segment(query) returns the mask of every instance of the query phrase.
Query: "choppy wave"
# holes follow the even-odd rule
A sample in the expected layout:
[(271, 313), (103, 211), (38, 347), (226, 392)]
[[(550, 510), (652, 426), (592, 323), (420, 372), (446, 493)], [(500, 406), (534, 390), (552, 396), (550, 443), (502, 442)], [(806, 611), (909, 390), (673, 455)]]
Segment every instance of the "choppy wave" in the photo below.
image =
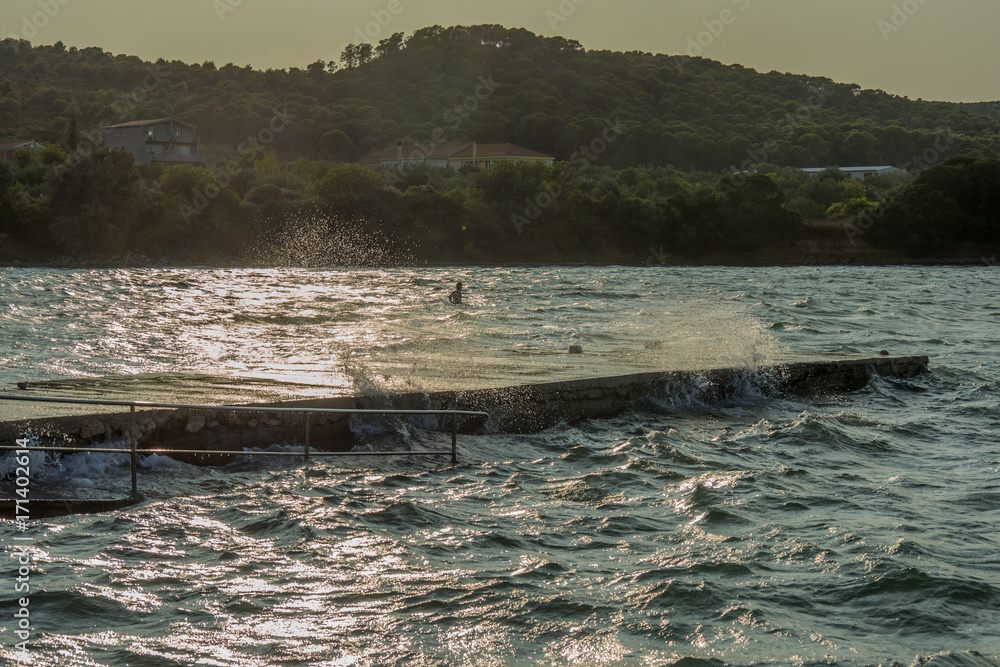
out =
[[(410, 297), (397, 307), (359, 306), (379, 348), (371, 353), (356, 329), (335, 362), (376, 392), (392, 384), (391, 368), (419, 342), (443, 357), (474, 352), (487, 339), (499, 350), (559, 343), (575, 332), (592, 342), (619, 330), (618, 340), (646, 355), (643, 340), (656, 340), (694, 364), (708, 357), (740, 360), (747, 372), (720, 401), (705, 400), (697, 383), (675, 388), (673, 401), (641, 402), (619, 417), (556, 427), (534, 435), (461, 435), (458, 466), (444, 458), (299, 460), (242, 458), (223, 468), (201, 468), (148, 456), (138, 475), (147, 502), (112, 514), (68, 517), (32, 523), (32, 664), (401, 665), (405, 664), (924, 665), (995, 667), (1000, 664), (1000, 541), (995, 530), (1000, 499), (1000, 366), (988, 292), (954, 292), (975, 274), (966, 269), (591, 269), (516, 271), (463, 270), (462, 281), (494, 284), (510, 279), (522, 296), (475, 307), (449, 336), (433, 323), (454, 313)], [(754, 360), (782, 355), (782, 348), (819, 354), (878, 349), (915, 353), (910, 340), (953, 341), (932, 359), (931, 374), (908, 380), (874, 379), (859, 393), (810, 399), (778, 396), (755, 369)], [(111, 492), (128, 488), (126, 456), (76, 454), (32, 463), (34, 491)], [(82, 279), (196, 290), (203, 298), (243, 281), (292, 289), (274, 274), (226, 274), (223, 289), (205, 273), (86, 274)], [(447, 449), (450, 437), (401, 420), (359, 421), (353, 427), (367, 449)], [(561, 319), (570, 309), (528, 314), (553, 332), (539, 331), (524, 316), (535, 300), (561, 305), (560, 289), (570, 304), (597, 292), (606, 305), (583, 320)], [(445, 288), (430, 273), (395, 274), (377, 289), (390, 299), (396, 284), (438, 295)], [(76, 360), (81, 373), (105, 368), (108, 342), (92, 335), (90, 365)], [(352, 280), (315, 271), (291, 291), (306, 292)], [(209, 339), (199, 314), (185, 330), (188, 341)], [(36, 286), (69, 279), (55, 272), (28, 280)], [(144, 335), (122, 330), (117, 341), (139, 346)], [(639, 280), (670, 300), (636, 295)], [(293, 321), (287, 350), (308, 335)], [(0, 657), (14, 665), (19, 655), (5, 639)], [(0, 484), (11, 484), (9, 459), (0, 459)], [(711, 292), (725, 305), (699, 309)], [(53, 363), (38, 370), (38, 379), (65, 366)], [(545, 356), (534, 351), (518, 358), (529, 365)], [(14, 592), (6, 591), (0, 604), (12, 610)], [(459, 366), (466, 375), (476, 367), (464, 356)], [(15, 529), (6, 521), (0, 529), (5, 541)], [(54, 347), (73, 335), (56, 330)]]
[[(9, 302), (0, 319), (5, 334), (18, 343), (1, 351), (0, 383), (80, 377), (193, 372), (266, 376), (278, 381), (317, 384), (337, 382), (340, 389), (351, 389), (343, 366), (357, 360), (368, 375), (386, 375), (385, 388), (394, 390), (404, 383), (429, 389), (451, 388), (471, 374), (470, 387), (489, 379), (492, 386), (533, 381), (542, 373), (555, 380), (663, 368), (692, 368), (765, 363), (781, 351), (766, 325), (738, 304), (705, 297), (668, 276), (649, 286), (654, 299), (640, 296), (626, 276), (609, 276), (598, 289), (580, 289), (594, 280), (587, 269), (463, 269), (399, 269), (320, 271), (303, 269), (222, 271), (204, 269), (57, 271), (8, 269), (0, 272), (0, 296)], [(466, 303), (455, 309), (446, 298), (457, 278), (467, 285)], [(567, 365), (565, 356), (571, 344), (583, 345), (586, 355)]]

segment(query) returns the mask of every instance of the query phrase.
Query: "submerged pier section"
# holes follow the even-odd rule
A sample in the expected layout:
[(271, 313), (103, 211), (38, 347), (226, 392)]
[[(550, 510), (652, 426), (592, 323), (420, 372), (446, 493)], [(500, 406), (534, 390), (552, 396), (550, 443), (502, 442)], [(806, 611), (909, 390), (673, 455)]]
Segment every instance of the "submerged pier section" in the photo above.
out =
[[(221, 410), (139, 410), (133, 423), (126, 412), (76, 415), (0, 422), (0, 444), (13, 445), (16, 439), (30, 433), (39, 444), (56, 444), (84, 448), (129, 438), (132, 423), (139, 449), (241, 450), (245, 448), (303, 444), (307, 422), (303, 414), (270, 412), (268, 408), (307, 408), (435, 410), (449, 409), (486, 411), (491, 417), (461, 418), (457, 427), (464, 433), (483, 432), (531, 433), (562, 423), (613, 416), (631, 408), (664, 412), (716, 403), (743, 396), (769, 396), (843, 393), (862, 389), (874, 374), (905, 379), (925, 372), (930, 360), (925, 356), (881, 357), (807, 361), (777, 365), (758, 369), (716, 369), (701, 371), (669, 371), (475, 390), (344, 397), (253, 405), (259, 412), (229, 412)], [(348, 451), (356, 443), (346, 415), (314, 415), (310, 418), (311, 448), (323, 451)], [(451, 430), (446, 418), (420, 416), (408, 418), (427, 429)], [(230, 459), (201, 454), (175, 457), (193, 463), (217, 465)]]

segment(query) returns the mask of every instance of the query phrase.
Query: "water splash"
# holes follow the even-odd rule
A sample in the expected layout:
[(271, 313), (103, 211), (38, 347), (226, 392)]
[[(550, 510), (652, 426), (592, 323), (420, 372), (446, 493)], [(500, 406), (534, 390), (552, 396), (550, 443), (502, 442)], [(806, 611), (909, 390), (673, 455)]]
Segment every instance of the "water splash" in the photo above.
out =
[[(127, 441), (118, 440), (100, 444), (101, 448), (119, 450), (123, 453), (58, 453), (30, 451), (28, 468), (32, 497), (73, 497), (120, 493), (122, 489), (121, 481), (127, 479), (129, 467), (129, 445)], [(18, 467), (15, 452), (3, 452), (0, 458), (0, 481), (12, 478)], [(37, 435), (28, 434), (29, 447), (45, 445)]]
[(695, 299), (670, 304), (670, 308), (659, 311), (648, 309), (640, 310), (636, 317), (623, 324), (623, 332), (636, 348), (643, 342), (642, 355), (654, 360), (663, 370), (695, 370), (715, 368), (747, 369), (753, 371), (774, 363), (783, 351), (774, 331), (762, 320), (736, 304), (719, 300)]
[(384, 267), (414, 264), (414, 254), (392, 235), (375, 230), (366, 220), (331, 216), (315, 210), (303, 210), (286, 219), (275, 221), (250, 239), (242, 255), (243, 261), (249, 265), (297, 267), (308, 268), (340, 266), (361, 267)]

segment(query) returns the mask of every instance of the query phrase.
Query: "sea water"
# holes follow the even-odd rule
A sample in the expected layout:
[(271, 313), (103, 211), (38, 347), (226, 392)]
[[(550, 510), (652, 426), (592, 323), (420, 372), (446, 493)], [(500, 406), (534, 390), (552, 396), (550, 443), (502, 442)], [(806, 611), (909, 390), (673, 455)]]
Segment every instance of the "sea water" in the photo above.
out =
[[(503, 385), (661, 369), (764, 365), (789, 359), (858, 354), (927, 354), (930, 373), (908, 380), (875, 378), (860, 392), (804, 398), (763, 395), (752, 388), (722, 405), (687, 398), (643, 403), (613, 419), (588, 420), (529, 435), (461, 435), (459, 465), (440, 458), (318, 460), (240, 458), (224, 468), (197, 468), (154, 455), (143, 459), (138, 481), (147, 501), (119, 512), (0, 524), (6, 565), (0, 566), (0, 662), (39, 665), (745, 665), (1000, 665), (1000, 355), (998, 344), (1000, 269), (984, 267), (793, 268), (555, 267), (352, 270), (0, 270), (0, 381), (6, 394), (22, 381), (53, 394), (145, 390), (181, 397), (201, 381), (234, 399), (243, 383), (307, 396)], [(126, 455), (72, 455), (57, 459), (33, 453), (30, 492), (99, 497), (128, 490)], [(448, 438), (402, 421), (355, 424), (362, 446), (423, 449), (441, 446)], [(0, 460), (0, 496), (14, 495), (16, 466), (10, 454)], [(19, 554), (28, 551), (28, 592), (16, 592)], [(20, 609), (30, 611), (30, 639), (17, 648)], [(468, 290), (462, 307), (448, 305), (447, 295), (460, 279)], [(570, 344), (583, 345), (584, 355), (565, 354)]]

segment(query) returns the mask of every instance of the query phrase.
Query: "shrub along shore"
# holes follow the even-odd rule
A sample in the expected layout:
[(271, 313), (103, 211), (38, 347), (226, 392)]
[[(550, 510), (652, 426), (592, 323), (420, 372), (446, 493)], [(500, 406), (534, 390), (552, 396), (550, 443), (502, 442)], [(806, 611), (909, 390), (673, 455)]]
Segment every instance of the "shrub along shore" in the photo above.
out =
[(24, 149), (9, 163), (0, 163), (0, 263), (68, 265), (373, 265), (428, 263), (561, 263), (668, 264), (989, 263), (1000, 243), (1000, 161), (981, 158), (954, 158), (919, 172), (855, 179), (834, 168), (818, 175), (762, 164), (752, 173), (683, 172), (669, 167), (615, 169), (558, 162), (550, 166), (522, 163), (499, 164), (489, 171), (418, 168), (405, 176), (360, 166), (303, 160), (282, 163), (263, 150), (222, 183), (216, 170), (185, 166), (134, 167), (128, 154), (99, 148), (71, 169), (64, 169), (65, 153), (55, 146), (39, 153)]

